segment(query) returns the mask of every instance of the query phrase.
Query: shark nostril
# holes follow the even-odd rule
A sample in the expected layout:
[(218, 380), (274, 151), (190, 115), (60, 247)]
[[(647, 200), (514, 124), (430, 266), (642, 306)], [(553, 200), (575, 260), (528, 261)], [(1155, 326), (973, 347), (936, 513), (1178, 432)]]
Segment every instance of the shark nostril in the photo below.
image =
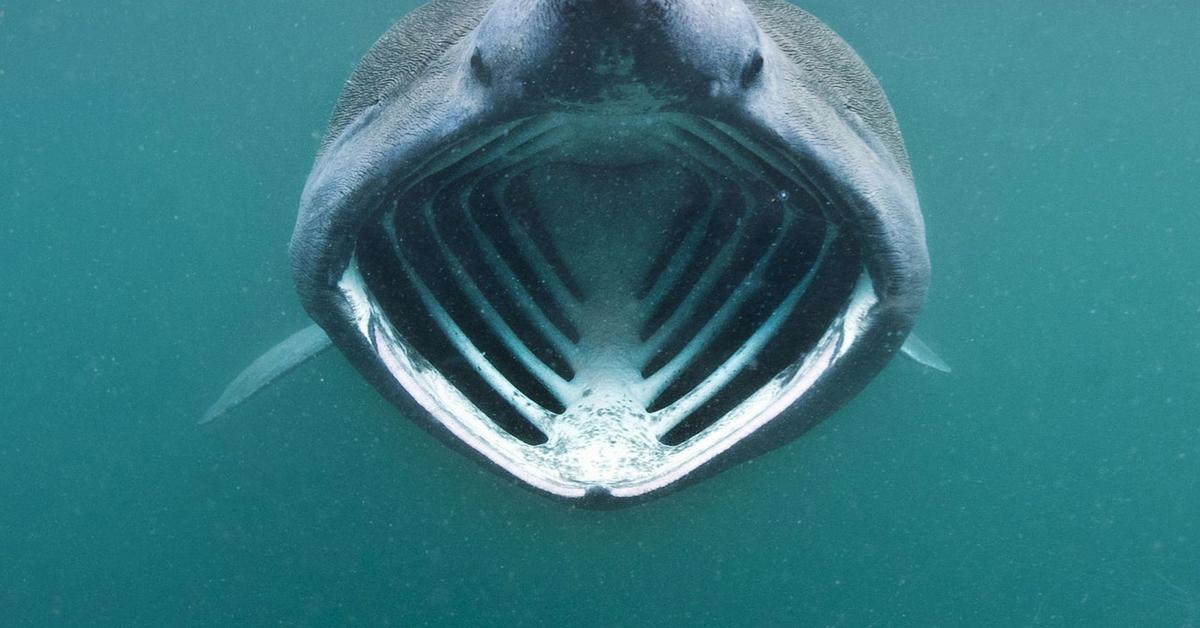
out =
[(483, 60), (480, 50), (477, 48), (472, 55), (470, 59), (470, 67), (474, 76), (482, 85), (486, 87), (492, 85), (492, 74), (490, 69)]
[(760, 53), (756, 52), (751, 60), (743, 70), (740, 80), (741, 87), (744, 89), (749, 88), (761, 75), (764, 65), (764, 61), (763, 57)]

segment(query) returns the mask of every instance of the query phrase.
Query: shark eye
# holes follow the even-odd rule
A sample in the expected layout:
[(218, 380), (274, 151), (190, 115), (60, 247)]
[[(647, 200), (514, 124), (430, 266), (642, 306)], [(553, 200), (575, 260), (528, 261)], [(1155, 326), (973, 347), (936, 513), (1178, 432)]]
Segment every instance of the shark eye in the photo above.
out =
[(746, 66), (743, 71), (740, 80), (740, 84), (743, 89), (748, 88), (760, 77), (764, 64), (764, 60), (761, 54), (756, 52), (751, 60)]
[(480, 50), (477, 48), (472, 55), (470, 59), (470, 67), (475, 78), (484, 86), (490, 86), (492, 82), (492, 74), (490, 69), (483, 60)]

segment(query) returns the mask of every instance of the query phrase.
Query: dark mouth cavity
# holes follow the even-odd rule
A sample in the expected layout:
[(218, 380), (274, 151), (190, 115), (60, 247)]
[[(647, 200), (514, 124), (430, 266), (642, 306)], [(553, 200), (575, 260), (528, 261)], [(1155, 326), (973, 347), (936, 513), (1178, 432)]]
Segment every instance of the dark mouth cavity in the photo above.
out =
[[(775, 151), (701, 118), (673, 116), (625, 127), (612, 120), (583, 131), (593, 122), (526, 120), (395, 195), (358, 234), (355, 259), (366, 286), (399, 337), (502, 429), (529, 445), (545, 444), (550, 436), (531, 417), (557, 417), (589, 407), (588, 397), (620, 398), (648, 417), (666, 417), (658, 439), (665, 445), (683, 445), (777, 377), (794, 371), (839, 317), (863, 271), (860, 248), (850, 230), (832, 223), (824, 209), (827, 202)], [(611, 420), (599, 412), (591, 421)]]

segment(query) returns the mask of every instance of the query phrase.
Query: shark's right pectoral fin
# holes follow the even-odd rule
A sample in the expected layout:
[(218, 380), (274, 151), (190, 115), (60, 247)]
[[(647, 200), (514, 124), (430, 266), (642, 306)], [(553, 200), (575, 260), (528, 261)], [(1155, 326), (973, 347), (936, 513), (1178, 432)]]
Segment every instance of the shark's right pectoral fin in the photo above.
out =
[(204, 414), (199, 423), (207, 423), (225, 414), (248, 399), (252, 396), (295, 368), (331, 347), (331, 341), (322, 329), (314, 324), (294, 334), (259, 357), (237, 376), (223, 392), (219, 398)]

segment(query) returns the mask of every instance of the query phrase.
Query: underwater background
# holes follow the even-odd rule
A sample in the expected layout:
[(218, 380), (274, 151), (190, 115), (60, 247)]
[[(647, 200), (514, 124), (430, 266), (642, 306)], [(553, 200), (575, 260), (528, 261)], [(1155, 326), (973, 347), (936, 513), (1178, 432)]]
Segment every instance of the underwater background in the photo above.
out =
[(881, 79), (904, 129), (927, 222), (935, 282), (918, 330), (956, 369), (948, 377), (899, 359), (845, 409), (786, 447), (665, 498), (616, 512), (577, 510), (535, 495), (441, 445), (385, 402), (336, 353), (322, 356), (221, 422), (200, 428), (195, 421), (237, 371), (307, 321), (292, 290), (286, 251), (301, 188), (341, 84), (376, 37), (415, 2), (0, 1), (0, 623), (7, 625), (646, 625), (676, 623), (713, 625), (1182, 626), (1200, 617), (1200, 2), (852, 2), (816, 0), (802, 4), (853, 45)]

